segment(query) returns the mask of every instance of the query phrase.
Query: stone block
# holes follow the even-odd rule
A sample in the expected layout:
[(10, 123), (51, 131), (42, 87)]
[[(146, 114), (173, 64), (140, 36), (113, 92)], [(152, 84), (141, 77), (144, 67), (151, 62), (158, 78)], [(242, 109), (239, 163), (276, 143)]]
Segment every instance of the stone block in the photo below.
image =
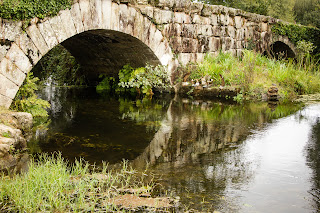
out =
[(90, 0), (91, 13), (92, 21), (92, 25), (90, 29), (98, 29), (102, 27), (102, 5), (101, 0)]
[(214, 14), (213, 13), (210, 17), (210, 24), (214, 26), (217, 26), (218, 24), (218, 15)]
[(140, 40), (142, 40), (143, 36), (143, 30), (142, 30), (144, 27), (144, 19), (143, 15), (139, 14), (141, 13), (136, 13), (135, 20), (134, 18), (134, 23), (133, 36), (139, 39)]
[(15, 40), (19, 35), (23, 33), (22, 28), (22, 23), (21, 21), (17, 21), (2, 19), (2, 23), (1, 34), (0, 34), (2, 39), (5, 39), (11, 41), (15, 41)]
[(193, 2), (191, 5), (190, 9), (190, 13), (192, 14), (196, 14), (201, 15), (201, 12), (204, 6), (204, 4), (199, 2)]
[(242, 57), (242, 49), (237, 49), (236, 52), (236, 56), (238, 57)]
[(212, 29), (213, 36), (220, 37), (221, 35), (221, 27), (219, 26), (213, 26)]
[(22, 84), (26, 76), (26, 74), (21, 71), (18, 67), (9, 60), (6, 58), (4, 58), (0, 63), (0, 73), (7, 78), (13, 82), (20, 87)]
[(213, 33), (212, 26), (210, 25), (198, 25), (198, 30), (197, 28), (198, 35), (208, 36), (209, 37), (213, 35)]
[(34, 44), (32, 40), (28, 37), (26, 33), (25, 33), (21, 35), (17, 38), (15, 42), (18, 46), (24, 53), (29, 59), (32, 65), (38, 64), (37, 63), (42, 57), (42, 55), (38, 49)]
[[(78, 32), (76, 33), (80, 33), (84, 31), (84, 27), (83, 25), (81, 13), (79, 3), (77, 2), (73, 4), (70, 11), (71, 15), (72, 16), (76, 31)], [(103, 0), (103, 2), (110, 1), (111, 3), (111, 0)]]
[(12, 99), (9, 98), (0, 93), (0, 106), (2, 106), (6, 108), (9, 108), (12, 102)]
[(196, 38), (198, 29), (198, 25), (192, 24), (186, 24), (182, 25), (182, 27), (181, 36), (187, 38)]
[(79, 4), (81, 15), (81, 19), (83, 23), (84, 29), (84, 31), (86, 31), (92, 28), (92, 18), (91, 9), (90, 0), (79, 0)]
[(192, 62), (192, 55), (189, 53), (179, 53), (178, 56), (178, 60), (181, 65), (185, 66), (191, 62)]
[(167, 0), (170, 1), (174, 2), (173, 9), (173, 11), (184, 12), (189, 13), (191, 6), (191, 1), (189, 0)]
[(194, 15), (193, 16), (192, 23), (196, 24), (209, 25), (211, 24), (210, 18), (206, 17), (204, 17), (200, 16), (196, 14)]
[(119, 30), (122, 32), (126, 33), (126, 31), (128, 23), (128, 19), (130, 14), (129, 13), (128, 6), (125, 4), (120, 4), (119, 7)]
[(236, 49), (242, 49), (243, 48), (242, 43), (242, 41), (236, 41)]
[(260, 26), (261, 32), (265, 32), (268, 31), (268, 24), (263, 22), (264, 23), (260, 23)]
[(60, 16), (56, 16), (49, 19), (49, 20), (51, 27), (54, 32), (59, 43), (61, 43), (67, 39), (69, 38), (66, 31), (64, 27), (64, 23), (63, 25), (62, 22), (60, 18)]
[(119, 31), (119, 24), (120, 26), (119, 19), (119, 11), (120, 9), (118, 4), (116, 3), (112, 3), (112, 7), (111, 12), (112, 10), (111, 21), (111, 28), (112, 30)]
[(56, 46), (59, 42), (58, 41), (55, 33), (52, 28), (50, 23), (49, 20), (46, 21), (38, 24), (38, 28), (40, 31), (43, 37), (46, 42), (49, 49), (51, 49)]
[(142, 35), (142, 39), (140, 40), (146, 44), (147, 43), (149, 39), (149, 35), (150, 27), (152, 24), (148, 18), (146, 17), (144, 17), (144, 25), (141, 31), (143, 32)]
[(244, 40), (244, 36), (245, 28), (240, 28), (242, 29), (237, 29), (236, 34), (236, 39), (239, 40)]
[(235, 16), (234, 19), (235, 23), (235, 27), (238, 29), (240, 29), (242, 26), (242, 17), (240, 16)]
[(17, 45), (18, 44), (13, 43), (11, 46), (11, 47), (6, 56), (6, 58), (12, 61), (19, 69), (25, 73), (28, 73), (32, 68), (32, 66), (28, 58), (24, 53)]
[(221, 25), (225, 26), (229, 25), (230, 19), (229, 15), (225, 14), (220, 14), (219, 16), (219, 20)]
[(236, 37), (236, 29), (232, 26), (228, 26), (227, 29), (227, 33), (229, 37), (234, 38)]
[(0, 60), (2, 60), (4, 58), (8, 51), (10, 47), (11, 46), (4, 45), (0, 45)]
[(150, 42), (150, 46), (149, 47), (155, 52), (159, 46), (161, 42), (163, 39), (162, 33), (158, 30), (156, 29), (154, 34), (152, 38), (151, 36), (152, 40), (152, 42)]
[(0, 74), (0, 83), (1, 81), (0, 88), (0, 94), (1, 94), (11, 99), (15, 99), (14, 98), (16, 94), (19, 89), (19, 86), (18, 86), (7, 78), (4, 75)]
[(209, 38), (209, 42), (208, 49), (209, 47), (209, 52), (215, 52), (221, 49), (221, 45), (220, 38), (216, 37), (211, 37)]
[(171, 23), (173, 19), (174, 13), (170, 10), (164, 10), (158, 9), (154, 9), (154, 13), (153, 17), (156, 24), (164, 24)]
[(62, 23), (63, 27), (65, 30), (67, 37), (68, 38), (69, 38), (77, 34), (77, 33), (74, 22), (73, 23), (73, 18), (72, 18), (70, 10), (66, 9), (68, 10), (63, 10), (59, 12), (60, 19)]
[(36, 25), (30, 25), (26, 30), (27, 33), (35, 45), (42, 55), (45, 55), (49, 50), (48, 46), (39, 30)]
[(175, 12), (174, 15), (173, 22), (175, 23), (190, 24), (191, 24), (191, 19), (190, 15), (185, 14), (187, 13), (181, 12)]
[(155, 8), (151, 6), (146, 6), (145, 5), (137, 7), (140, 9), (141, 14), (148, 16), (149, 18), (153, 18), (154, 12), (154, 10)]
[(209, 17), (213, 14), (215, 9), (213, 5), (206, 4), (205, 3), (201, 12), (201, 16), (208, 17)]

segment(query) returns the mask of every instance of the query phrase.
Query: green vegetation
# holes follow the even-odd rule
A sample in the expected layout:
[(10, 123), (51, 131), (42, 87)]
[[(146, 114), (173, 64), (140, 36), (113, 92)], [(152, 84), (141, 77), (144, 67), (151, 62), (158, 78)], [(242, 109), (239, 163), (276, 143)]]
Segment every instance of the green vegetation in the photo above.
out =
[(5, 19), (24, 20), (33, 19), (31, 18), (37, 17), (41, 19), (45, 17), (52, 16), (56, 15), (59, 11), (68, 8), (70, 8), (73, 2), (72, 0), (0, 0), (0, 17)]
[(125, 91), (129, 90), (129, 91), (133, 92), (135, 91), (140, 94), (153, 95), (153, 89), (156, 89), (160, 91), (167, 90), (171, 87), (168, 72), (166, 67), (159, 65), (154, 67), (150, 65), (146, 65), (146, 67), (134, 68), (129, 65), (125, 65), (119, 72), (119, 80), (112, 77), (107, 76), (97, 85), (96, 89), (99, 93), (104, 90), (115, 90), (116, 92)]
[(302, 26), (294, 24), (284, 23), (278, 23), (272, 27), (272, 32), (277, 35), (287, 36), (291, 42), (298, 46), (299, 42), (305, 42), (312, 43), (312, 45), (316, 48), (312, 48), (315, 49), (309, 53), (312, 53), (313, 51), (313, 55), (315, 55), (320, 58), (320, 29), (313, 27)]
[(3, 132), (2, 135), (2, 137), (11, 138), (12, 137), (10, 132)]
[(154, 67), (149, 65), (142, 67), (134, 69), (129, 65), (125, 65), (119, 72), (119, 86), (125, 88), (136, 88), (138, 92), (143, 94), (152, 95), (153, 93), (152, 89), (167, 90), (170, 86), (170, 82), (168, 74), (167, 67), (159, 65)]
[[(48, 84), (52, 83), (56, 84), (60, 86), (68, 86), (75, 85), (77, 86), (86, 84), (85, 76), (80, 68), (80, 66), (75, 59), (61, 44), (56, 46), (41, 59), (38, 64), (34, 67), (32, 71), (35, 75), (39, 77), (41, 81), (39, 84), (47, 83)], [(50, 80), (53, 82), (48, 82)]]
[(310, 94), (320, 92), (320, 66), (315, 64), (299, 63), (297, 64), (292, 61), (278, 61), (274, 59), (270, 59), (254, 51), (244, 50), (242, 58), (235, 57), (228, 53), (222, 53), (221, 51), (217, 57), (206, 56), (205, 60), (192, 69), (189, 79), (199, 79), (204, 77), (213, 79), (213, 86), (218, 86), (222, 84), (222, 79), (219, 75), (223, 76), (226, 86), (239, 86), (243, 89), (241, 95), (255, 99), (260, 99), (262, 96), (272, 84), (276, 84), (279, 89), (280, 96), (285, 99), (292, 99), (301, 94)]
[(50, 106), (49, 102), (38, 98), (35, 91), (39, 89), (37, 83), (40, 79), (36, 77), (34, 77), (32, 72), (29, 72), (23, 84), (20, 88), (15, 98), (11, 107), (14, 110), (27, 112), (31, 113), (34, 117), (47, 117), (48, 115), (47, 111), (46, 111)]
[(61, 156), (61, 154), (54, 155), (41, 154), (37, 160), (31, 159), (28, 172), (10, 177), (2, 175), (0, 183), (0, 201), (1, 211), (12, 212), (95, 212), (124, 211), (125, 206), (117, 205), (117, 199), (124, 198), (126, 194), (130, 193), (134, 196), (138, 197), (142, 194), (149, 197), (155, 185), (152, 181), (153, 177), (145, 171), (140, 173), (134, 170), (124, 161), (120, 170), (115, 170), (109, 169), (107, 165), (103, 165), (102, 171), (98, 172), (94, 167), (90, 173), (89, 164), (80, 159), (73, 164), (68, 166), (68, 164)]

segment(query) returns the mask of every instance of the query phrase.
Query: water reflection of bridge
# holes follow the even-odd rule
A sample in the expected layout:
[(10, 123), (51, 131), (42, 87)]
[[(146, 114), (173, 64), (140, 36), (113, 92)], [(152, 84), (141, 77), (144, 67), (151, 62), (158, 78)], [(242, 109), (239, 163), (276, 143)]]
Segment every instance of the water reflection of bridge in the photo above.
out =
[(146, 162), (153, 164), (172, 162), (177, 167), (190, 163), (199, 161), (201, 156), (220, 151), (232, 150), (238, 147), (244, 139), (248, 137), (252, 131), (260, 129), (273, 118), (283, 117), (297, 110), (297, 107), (290, 107), (285, 110), (281, 109), (274, 111), (268, 108), (267, 103), (239, 105), (233, 104), (225, 104), (217, 102), (205, 101), (193, 101), (185, 99), (183, 100), (176, 99), (171, 102), (165, 117), (160, 128), (154, 136), (152, 141), (141, 155), (133, 163), (142, 165)]

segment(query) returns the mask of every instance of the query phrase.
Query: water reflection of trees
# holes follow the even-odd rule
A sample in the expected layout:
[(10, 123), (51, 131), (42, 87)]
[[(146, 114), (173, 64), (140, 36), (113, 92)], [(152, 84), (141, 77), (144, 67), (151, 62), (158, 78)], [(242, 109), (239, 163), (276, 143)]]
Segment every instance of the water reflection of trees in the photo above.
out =
[(306, 147), (306, 154), (308, 165), (313, 171), (312, 177), (313, 187), (309, 192), (313, 197), (314, 208), (320, 210), (320, 121), (319, 117), (316, 123), (313, 127), (312, 130), (312, 134), (308, 143)]

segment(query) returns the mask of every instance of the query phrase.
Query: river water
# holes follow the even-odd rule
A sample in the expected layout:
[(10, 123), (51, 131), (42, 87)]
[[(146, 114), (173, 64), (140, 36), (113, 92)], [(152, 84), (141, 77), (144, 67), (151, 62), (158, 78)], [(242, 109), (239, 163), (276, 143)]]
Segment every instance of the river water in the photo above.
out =
[(71, 161), (76, 157), (82, 157), (92, 163), (99, 164), (104, 160), (112, 164), (127, 158), (136, 169), (144, 168), (148, 164), (151, 171), (155, 174), (157, 182), (164, 186), (170, 194), (180, 199), (181, 211), (193, 210), (208, 212), (318, 212), (320, 208), (320, 157), (320, 104), (305, 106), (291, 103), (276, 105), (265, 103), (251, 103), (239, 104), (218, 101), (185, 99), (166, 94), (149, 98), (142, 98), (96, 93), (94, 89), (87, 88), (79, 89), (68, 89), (48, 87), (42, 91), (42, 96), (51, 102), (50, 121), (45, 127), (38, 129), (29, 146), (32, 153), (61, 151), (64, 157)]

